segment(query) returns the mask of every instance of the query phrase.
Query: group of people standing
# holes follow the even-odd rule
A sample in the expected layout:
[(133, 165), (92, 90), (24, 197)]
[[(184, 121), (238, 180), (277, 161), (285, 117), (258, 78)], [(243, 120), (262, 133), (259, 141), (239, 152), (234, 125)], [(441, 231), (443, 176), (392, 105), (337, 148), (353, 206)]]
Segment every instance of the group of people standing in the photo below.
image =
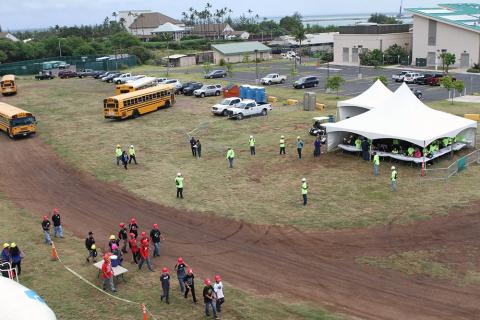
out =
[(126, 150), (122, 150), (121, 145), (117, 144), (115, 151), (116, 160), (117, 166), (119, 166), (121, 162), (126, 171), (128, 168), (128, 164), (132, 164), (131, 163), (133, 160), (136, 166), (137, 163), (136, 158), (136, 153), (135, 149), (133, 145), (130, 145), (128, 152)]
[[(21, 263), (24, 256), (23, 250), (22, 252), (15, 242), (9, 243), (5, 241), (1, 254), (1, 259), (0, 261), (2, 265), (2, 270), (7, 270), (3, 264), (8, 264), (9, 262), (11, 268), (16, 270), (16, 273), (12, 275), (11, 274), (12, 278), (16, 276), (21, 274)], [(5, 277), (9, 277), (8, 269), (7, 271), (2, 271), (1, 275)]]
[(192, 156), (197, 158), (201, 158), (202, 151), (202, 147), (199, 139), (196, 139), (196, 138), (192, 136), (189, 142), (190, 142), (191, 149), (192, 153)]
[[(58, 209), (54, 207), (51, 219), (53, 223), (53, 233), (54, 237), (63, 238), (63, 230), (61, 221), (61, 217)], [(43, 218), (43, 219), (41, 224), (44, 236), (45, 243), (49, 245), (51, 245), (52, 241), (51, 240), (51, 223), (48, 216), (46, 214)]]

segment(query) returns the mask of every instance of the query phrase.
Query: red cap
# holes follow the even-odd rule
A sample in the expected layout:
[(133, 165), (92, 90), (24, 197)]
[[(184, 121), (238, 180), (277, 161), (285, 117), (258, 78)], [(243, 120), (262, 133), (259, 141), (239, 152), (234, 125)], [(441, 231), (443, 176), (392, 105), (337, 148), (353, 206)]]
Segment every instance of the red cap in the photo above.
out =
[(141, 235), (141, 237), (146, 237), (146, 232), (142, 232)]
[(58, 209), (56, 208), (54, 208), (53, 211), (54, 213), (58, 213)]
[(190, 268), (187, 270), (188, 274), (192, 274), (193, 272), (194, 271)]
[(44, 215), (43, 218), (43, 220), (48, 220), (48, 216), (46, 215)]
[(143, 238), (145, 239), (141, 240), (141, 242), (143, 245), (147, 245), (149, 242), (148, 238)]
[(178, 262), (179, 264), (183, 263), (183, 258), (182, 257), (178, 257), (177, 263)]
[(211, 285), (211, 280), (207, 278), (207, 279), (204, 280), (204, 284), (207, 285)]
[(136, 223), (136, 219), (135, 218), (131, 218), (131, 223)]
[(221, 281), (221, 276), (219, 275), (215, 275), (215, 281), (217, 282)]
[(158, 229), (158, 225), (156, 222), (154, 225), (153, 223), (153, 228)]
[(167, 267), (165, 267), (162, 269), (162, 273), (168, 273), (169, 271)]
[(125, 226), (125, 222), (124, 224), (123, 222), (119, 224), (119, 227), (122, 228)]
[(134, 233), (130, 233), (130, 237), (133, 238), (135, 238), (135, 234)]
[(108, 253), (107, 252), (104, 256), (104, 260), (106, 261), (110, 259), (110, 254)]

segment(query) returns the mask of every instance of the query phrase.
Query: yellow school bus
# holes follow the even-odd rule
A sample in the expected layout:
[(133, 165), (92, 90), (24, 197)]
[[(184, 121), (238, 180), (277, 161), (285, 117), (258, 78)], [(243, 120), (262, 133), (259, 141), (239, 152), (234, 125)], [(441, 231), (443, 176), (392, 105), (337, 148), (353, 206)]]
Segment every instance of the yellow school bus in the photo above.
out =
[(126, 84), (120, 84), (116, 86), (115, 94), (118, 95), (125, 93), (127, 93), (144, 89), (157, 85), (157, 78), (153, 77), (144, 77), (134, 81), (125, 83)]
[(36, 133), (36, 120), (32, 113), (10, 105), (5, 103), (0, 102), (0, 130), (4, 131), (12, 138), (22, 136), (27, 136)]
[(159, 85), (145, 89), (119, 95), (104, 99), (104, 115), (105, 119), (115, 119), (136, 118), (141, 115), (163, 108), (167, 108), (175, 103), (174, 85), (166, 85)]
[(7, 95), (13, 95), (17, 93), (17, 89), (14, 75), (6, 75), (1, 78), (0, 83), (1, 91), (2, 95), (6, 96)]

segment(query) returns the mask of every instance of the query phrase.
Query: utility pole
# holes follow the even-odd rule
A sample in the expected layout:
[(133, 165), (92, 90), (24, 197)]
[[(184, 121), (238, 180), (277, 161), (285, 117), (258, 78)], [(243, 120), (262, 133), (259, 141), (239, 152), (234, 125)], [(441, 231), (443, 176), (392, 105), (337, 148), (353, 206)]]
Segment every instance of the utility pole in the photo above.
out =
[(61, 38), (58, 39), (59, 51), (59, 56), (62, 57), (61, 44)]
[(259, 49), (255, 49), (255, 60), (256, 76), (256, 83), (257, 85), (259, 81), (258, 77), (259, 78), (258, 62), (258, 56), (257, 58), (258, 50)]

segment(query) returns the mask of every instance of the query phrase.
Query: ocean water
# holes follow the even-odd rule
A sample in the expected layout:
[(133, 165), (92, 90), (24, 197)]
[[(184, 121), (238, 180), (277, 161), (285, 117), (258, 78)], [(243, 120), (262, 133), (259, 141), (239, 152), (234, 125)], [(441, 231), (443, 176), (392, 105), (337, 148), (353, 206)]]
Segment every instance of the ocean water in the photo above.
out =
[[(340, 26), (347, 25), (355, 25), (355, 24), (368, 22), (368, 20), (371, 14), (339, 14), (335, 15), (308, 15), (302, 16), (302, 20), (305, 26), (308, 24), (313, 25), (327, 26), (330, 25)], [(412, 16), (405, 16), (400, 19), (405, 23), (412, 23)], [(267, 17), (279, 23), (281, 17)], [(396, 13), (385, 13), (386, 15), (391, 16), (396, 16)]]

